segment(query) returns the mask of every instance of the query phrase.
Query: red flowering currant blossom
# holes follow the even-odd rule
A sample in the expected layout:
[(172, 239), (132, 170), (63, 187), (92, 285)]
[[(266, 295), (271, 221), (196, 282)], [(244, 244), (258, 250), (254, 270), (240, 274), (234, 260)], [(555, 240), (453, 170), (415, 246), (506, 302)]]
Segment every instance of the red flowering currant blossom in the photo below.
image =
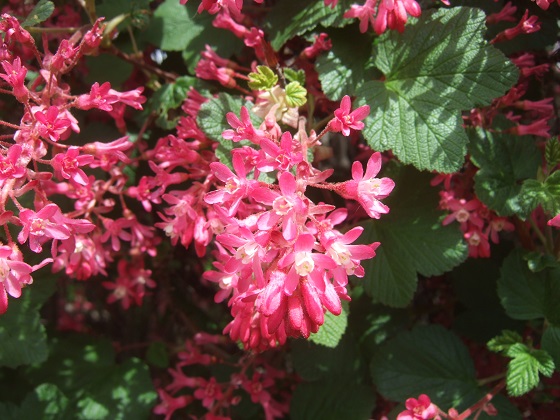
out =
[(194, 397), (202, 401), (202, 405), (207, 408), (211, 408), (214, 403), (214, 401), (222, 399), (222, 391), (220, 386), (214, 377), (211, 377), (209, 382), (202, 378), (198, 378), (198, 384), (199, 388), (194, 391)]
[(266, 137), (264, 131), (255, 128), (250, 118), (249, 112), (246, 107), (242, 106), (240, 112), (241, 120), (232, 112), (226, 113), (226, 119), (228, 123), (232, 128), (224, 131), (222, 134), (222, 138), (237, 142), (243, 140), (248, 140), (255, 144), (260, 144), (261, 139)]
[(375, 23), (374, 19), (376, 10), (375, 7), (378, 0), (367, 0), (362, 6), (355, 4), (352, 5), (350, 9), (342, 16), (345, 18), (358, 18), (360, 21), (359, 29), (360, 27), (360, 32), (364, 33), (367, 31), (368, 25), (371, 22), (372, 27), (374, 27)]
[(328, 128), (335, 132), (341, 132), (345, 136), (350, 136), (350, 129), (361, 130), (364, 128), (364, 123), (361, 121), (366, 118), (369, 114), (370, 109), (368, 105), (363, 105), (351, 112), (351, 102), (350, 98), (347, 94), (341, 101), (340, 108), (334, 111), (335, 118), (330, 121), (328, 125)]
[(22, 286), (32, 283), (32, 279), (30, 275), (34, 269), (24, 262), (20, 252), (15, 248), (5, 245), (0, 245), (0, 314), (5, 313), (8, 307), (8, 294), (15, 298), (20, 298)]
[(38, 123), (37, 126), (38, 133), (44, 138), (49, 139), (54, 142), (58, 141), (60, 138), (67, 130), (71, 126), (72, 122), (70, 119), (63, 117), (59, 118), (59, 109), (55, 106), (50, 106), (45, 112), (39, 111), (34, 112), (34, 116)]
[(490, 245), (488, 239), (488, 235), (484, 233), (479, 229), (474, 226), (464, 233), (464, 237), (469, 247), (469, 256), (473, 258), (489, 258), (491, 254), (490, 249)]
[(60, 179), (66, 179), (77, 184), (84, 186), (88, 185), (89, 179), (83, 170), (78, 167), (90, 164), (95, 159), (90, 155), (80, 155), (79, 147), (73, 146), (68, 148), (65, 153), (59, 153), (53, 158), (52, 163), (56, 176)]
[[(532, 0), (532, 1), (536, 2), (537, 5), (544, 10), (548, 10), (549, 6), (555, 1), (553, 0)], [(557, 0), (559, 5), (560, 5), (560, 0)]]
[(0, 78), (7, 82), (13, 89), (13, 94), (19, 102), (26, 103), (30, 94), (25, 84), (25, 79), (27, 72), (27, 67), (22, 66), (20, 57), (16, 57), (11, 65), (9, 62), (3, 60), (1, 64), (6, 74), (0, 74)]
[(161, 403), (156, 406), (153, 410), (154, 414), (165, 415), (165, 420), (169, 420), (173, 417), (174, 412), (189, 405), (195, 399), (191, 396), (184, 396), (173, 397), (167, 393), (162, 389), (157, 390)]
[(395, 186), (394, 181), (389, 178), (375, 178), (381, 168), (381, 154), (377, 151), (369, 158), (365, 173), (363, 173), (363, 166), (359, 161), (355, 161), (352, 166), (352, 180), (341, 183), (335, 185), (335, 191), (345, 198), (352, 199), (359, 202), (370, 217), (375, 219), (379, 219), (381, 214), (385, 214), (389, 212), (389, 208), (379, 201), (389, 195)]
[(18, 144), (10, 146), (5, 156), (2, 154), (0, 154), (0, 181), (4, 181), (8, 179), (18, 179), (23, 177), (27, 172), (26, 166), (20, 161), (20, 157), (22, 153), (22, 147)]
[(378, 9), (377, 15), (375, 19), (374, 29), (378, 35), (385, 32), (386, 28), (395, 29), (402, 33), (404, 30), (404, 26), (408, 19), (408, 15), (415, 17), (419, 17), (421, 14), (421, 9), (418, 3), (414, 0), (381, 0)]
[(406, 410), (402, 412), (397, 416), (397, 420), (430, 420), (436, 418), (438, 415), (438, 411), (437, 407), (433, 404), (428, 396), (423, 394), (418, 397), (418, 399), (412, 398), (407, 399), (405, 403)]
[(55, 203), (50, 203), (37, 212), (29, 209), (22, 210), (19, 215), (20, 222), (24, 225), (18, 236), (18, 242), (23, 243), (29, 239), (29, 246), (32, 251), (38, 253), (42, 251), (42, 245), (51, 238), (60, 240), (69, 238), (71, 234), (70, 229), (62, 223), (58, 223), (62, 214), (60, 209)]
[(560, 214), (558, 214), (558, 215), (548, 221), (547, 223), (549, 226), (553, 226), (559, 228), (560, 228)]

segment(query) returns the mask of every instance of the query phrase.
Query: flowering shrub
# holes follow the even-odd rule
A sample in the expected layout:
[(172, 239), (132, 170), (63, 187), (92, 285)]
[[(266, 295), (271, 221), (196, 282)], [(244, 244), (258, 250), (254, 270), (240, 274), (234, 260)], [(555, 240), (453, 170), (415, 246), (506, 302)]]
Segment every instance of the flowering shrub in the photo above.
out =
[(410, 419), (557, 418), (560, 356), (560, 143), (558, 139), (559, 66), (556, 42), (559, 4), (553, 1), (277, 0), (103, 0), (10, 2), (2, 6), (0, 18), (0, 220), (0, 418), (17, 419), (43, 414), (43, 418), (199, 418), (210, 419), (293, 418)]

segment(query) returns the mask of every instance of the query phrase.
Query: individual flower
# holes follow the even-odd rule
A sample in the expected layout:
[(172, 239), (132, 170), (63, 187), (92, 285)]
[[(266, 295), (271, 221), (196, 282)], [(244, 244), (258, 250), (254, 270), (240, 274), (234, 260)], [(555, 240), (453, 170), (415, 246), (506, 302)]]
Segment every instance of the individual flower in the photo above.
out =
[(37, 212), (29, 209), (25, 209), (20, 212), (19, 217), (23, 227), (18, 236), (18, 242), (23, 243), (29, 239), (29, 246), (32, 251), (38, 253), (42, 251), (42, 244), (46, 242), (49, 238), (62, 240), (70, 238), (71, 232), (65, 224), (61, 224), (57, 219), (62, 215), (60, 208), (55, 203), (50, 203)]
[(434, 419), (438, 414), (437, 407), (433, 404), (428, 396), (424, 394), (421, 394), (418, 399), (412, 398), (407, 399), (405, 403), (406, 410), (402, 412), (397, 416), (397, 420), (427, 420)]
[(93, 156), (89, 155), (80, 155), (79, 147), (72, 146), (63, 153), (59, 153), (53, 158), (52, 163), (56, 176), (60, 179), (65, 179), (70, 180), (80, 185), (84, 186), (89, 184), (89, 179), (83, 170), (78, 167), (87, 165), (93, 162)]
[(368, 105), (363, 105), (351, 112), (351, 102), (350, 98), (347, 94), (341, 101), (340, 108), (334, 111), (335, 118), (334, 118), (329, 122), (328, 127), (335, 132), (341, 132), (345, 136), (350, 136), (350, 129), (361, 130), (364, 128), (364, 123), (361, 121), (366, 118), (369, 114), (370, 109)]
[(23, 286), (32, 282), (31, 273), (34, 269), (24, 262), (20, 252), (15, 250), (11, 247), (3, 244), (0, 248), (0, 315), (6, 312), (8, 305), (8, 295), (18, 299), (21, 295), (21, 290)]
[(353, 199), (359, 202), (370, 217), (376, 219), (380, 218), (380, 214), (385, 214), (389, 212), (389, 207), (379, 201), (389, 195), (393, 189), (395, 185), (394, 181), (389, 178), (375, 178), (381, 168), (381, 154), (377, 151), (369, 158), (366, 169), (365, 174), (363, 172), (363, 166), (359, 161), (355, 161), (352, 166), (352, 180), (335, 185), (335, 191), (345, 198)]
[(554, 226), (555, 227), (560, 228), (560, 214), (559, 214), (553, 218), (549, 220), (547, 224), (550, 226)]
[(58, 107), (54, 106), (50, 106), (46, 112), (38, 111), (33, 114), (38, 123), (37, 128), (40, 135), (44, 138), (49, 139), (54, 142), (58, 141), (63, 133), (72, 125), (72, 121), (68, 118), (60, 117)]

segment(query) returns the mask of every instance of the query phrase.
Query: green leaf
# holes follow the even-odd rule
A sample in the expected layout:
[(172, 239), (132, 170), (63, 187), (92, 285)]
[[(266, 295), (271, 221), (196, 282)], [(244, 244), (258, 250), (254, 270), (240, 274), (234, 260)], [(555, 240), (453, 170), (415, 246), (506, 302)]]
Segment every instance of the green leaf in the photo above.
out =
[(40, 317), (39, 310), (42, 305), (54, 291), (55, 283), (53, 277), (40, 277), (37, 272), (34, 284), (24, 289), (19, 299), (10, 298), (7, 312), (0, 317), (0, 366), (7, 366), (13, 368), (23, 365), (43, 362), (47, 357), (46, 333)]
[(291, 354), (295, 370), (302, 379), (308, 381), (316, 381), (334, 379), (338, 379), (346, 377), (358, 380), (364, 369), (360, 356), (358, 347), (351, 334), (346, 333), (335, 348), (331, 348), (316, 344), (307, 340), (300, 339), (291, 341)]
[(305, 71), (300, 69), (296, 71), (296, 70), (289, 68), (283, 68), (282, 71), (285, 77), (288, 81), (293, 82), (295, 81), (300, 83), (301, 85), (305, 85), (306, 76), (305, 75)]
[(525, 207), (529, 211), (533, 211), (539, 204), (547, 214), (554, 216), (560, 213), (560, 171), (555, 171), (542, 182), (535, 179), (530, 179), (525, 181), (521, 189), (520, 198)]
[(511, 346), (508, 351), (507, 356), (514, 358), (509, 362), (506, 377), (506, 384), (509, 396), (521, 396), (537, 386), (539, 382), (539, 372), (548, 377), (551, 376), (554, 370), (554, 363), (551, 356), (545, 351), (530, 349), (524, 344), (518, 343)]
[(295, 81), (290, 83), (285, 87), (286, 98), (286, 102), (289, 107), (299, 107), (304, 105), (307, 101), (307, 91), (299, 82)]
[(277, 51), (289, 40), (294, 37), (313, 30), (320, 25), (325, 27), (332, 26), (342, 26), (350, 23), (350, 20), (341, 17), (349, 7), (349, 1), (343, 0), (333, 9), (329, 7), (325, 7), (323, 0), (284, 0), (275, 4), (266, 19), (269, 27), (266, 32), (270, 34), (272, 47)]
[(68, 399), (54, 384), (42, 384), (36, 388), (32, 393), (28, 393), (19, 407), (12, 406), (10, 407), (3, 403), (0, 403), (0, 417), (5, 420), (35, 419), (40, 412), (41, 419), (50, 420), (58, 420), (71, 417), (67, 411)]
[(535, 273), (531, 272), (523, 260), (522, 251), (518, 250), (514, 250), (504, 261), (501, 270), (501, 275), (498, 281), (498, 292), (502, 305), (505, 309), (507, 314), (514, 319), (528, 320), (544, 317), (545, 293), (545, 289), (544, 272)]
[(554, 361), (556, 368), (556, 370), (560, 371), (560, 326), (554, 325), (548, 325), (542, 337), (541, 346), (543, 350), (550, 354)]
[(151, 364), (160, 368), (167, 368), (169, 365), (169, 357), (165, 343), (160, 341), (156, 341), (151, 343), (146, 353), (146, 361)]
[(492, 133), (481, 128), (469, 130), (471, 159), (480, 170), (475, 174), (475, 191), (479, 199), (488, 207), (503, 216), (519, 215), (525, 216), (525, 208), (522, 204), (520, 197), (521, 189), (521, 180), (535, 176), (541, 160), (541, 155), (533, 140), (527, 136), (515, 136), (506, 134)]
[(243, 48), (243, 42), (226, 30), (213, 27), (212, 23), (214, 16), (207, 13), (197, 14), (197, 2), (188, 2), (185, 6), (174, 0), (165, 0), (155, 10), (148, 27), (138, 35), (139, 41), (148, 43), (166, 51), (182, 51), (182, 56), (190, 73), (194, 73), (194, 68), (200, 57), (200, 52), (204, 50), (206, 45), (210, 47), (223, 57), (229, 57)]
[(375, 406), (375, 394), (372, 388), (358, 383), (351, 380), (338, 380), (334, 379), (329, 381), (317, 381), (310, 383), (303, 383), (298, 385), (293, 394), (290, 406), (290, 418), (294, 420), (320, 419), (324, 420), (355, 419), (365, 419), (370, 418), (371, 413)]
[(186, 98), (190, 87), (195, 84), (196, 79), (188, 76), (183, 76), (176, 79), (174, 83), (165, 84), (158, 89), (149, 100), (146, 109), (150, 112), (155, 112), (158, 116), (156, 120), (157, 125), (164, 129), (173, 129), (177, 124), (179, 117), (170, 115), (170, 111), (179, 108)]
[(417, 272), (425, 276), (440, 275), (464, 261), (468, 253), (468, 249), (457, 226), (442, 226), (437, 209), (439, 200), (437, 191), (428, 184), (432, 175), (420, 173), (410, 167), (402, 167), (393, 174), (388, 174), (395, 182), (396, 188), (386, 202), (390, 208), (390, 213), (377, 220), (364, 223), (365, 230), (360, 239), (362, 243), (381, 242), (375, 258), (362, 262), (366, 273), (364, 280), (364, 287), (367, 293), (373, 297), (374, 301), (395, 307), (404, 307), (410, 302), (416, 289)]
[(426, 394), (439, 406), (445, 410), (450, 407), (463, 407), (466, 401), (472, 399), (474, 394), (479, 392), (477, 385), (474, 366), (467, 349), (457, 336), (440, 326), (432, 325), (414, 328), (411, 332), (403, 332), (380, 347), (378, 352), (371, 361), (371, 372), (373, 380), (379, 391), (385, 398), (398, 401), (404, 401), (411, 396)]
[[(370, 104), (371, 112), (365, 122), (364, 136), (372, 148), (381, 151), (391, 149), (402, 162), (414, 164), (417, 168), (449, 173), (458, 170), (463, 164), (466, 151), (467, 138), (462, 127), (461, 111), (488, 104), (495, 98), (503, 95), (517, 80), (517, 71), (514, 65), (500, 52), (484, 40), (485, 16), (481, 10), (462, 7), (425, 11), (420, 19), (412, 21), (403, 34), (393, 31), (387, 32), (378, 39), (373, 50), (373, 63), (385, 76), (385, 81), (366, 82), (357, 92), (360, 102)], [(433, 32), (434, 27), (438, 28), (436, 37)]]
[(556, 167), (560, 161), (560, 142), (558, 137), (554, 137), (549, 139), (548, 140), (545, 147), (545, 157), (547, 164), (547, 168), (551, 169)]
[(346, 330), (348, 322), (348, 316), (347, 305), (343, 304), (343, 309), (341, 314), (337, 316), (329, 312), (325, 313), (325, 321), (317, 333), (311, 335), (309, 340), (317, 344), (332, 348), (337, 346)]
[(33, 9), (21, 25), (21, 26), (25, 27), (29, 27), (34, 26), (48, 19), (54, 11), (55, 7), (53, 2), (48, 0), (40, 0)]
[(64, 339), (55, 339), (51, 342), (49, 358), (46, 363), (27, 369), (27, 376), (32, 383), (39, 384), (49, 381), (59, 387), (69, 400), (68, 410), (76, 419), (129, 419), (148, 419), (151, 413), (151, 409), (157, 397), (153, 387), (147, 366), (138, 359), (129, 359), (117, 366), (114, 361), (114, 354), (111, 343), (107, 340), (92, 339), (84, 336), (77, 336)]
[(516, 344), (521, 343), (523, 339), (520, 334), (514, 331), (506, 330), (501, 332), (502, 334), (490, 340), (487, 345), (489, 349), (494, 352), (508, 352), (511, 347)]
[(166, 51), (183, 51), (196, 37), (200, 35), (204, 28), (200, 19), (197, 15), (195, 7), (186, 7), (174, 0), (166, 0), (160, 4), (154, 12), (151, 24), (149, 30), (149, 36), (153, 44)]
[(249, 80), (248, 85), (250, 89), (257, 90), (266, 90), (270, 89), (275, 86), (278, 82), (278, 76), (274, 72), (274, 71), (267, 66), (261, 65), (256, 68), (257, 72), (252, 72), (248, 74)]
[(329, 33), (332, 44), (332, 49), (318, 57), (315, 65), (324, 94), (330, 99), (336, 101), (341, 100), (344, 95), (354, 95), (365, 80), (372, 79), (374, 73), (371, 68), (365, 66), (371, 56), (371, 47), (369, 42), (356, 42), (356, 37), (365, 37), (355, 31), (345, 30), (331, 31)]

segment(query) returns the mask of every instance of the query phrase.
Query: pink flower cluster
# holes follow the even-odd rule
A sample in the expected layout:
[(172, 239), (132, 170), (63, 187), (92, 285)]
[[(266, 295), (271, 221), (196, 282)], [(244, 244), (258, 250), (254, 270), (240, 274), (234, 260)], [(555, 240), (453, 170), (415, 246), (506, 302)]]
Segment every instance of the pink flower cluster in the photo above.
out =
[(470, 181), (475, 169), (470, 165), (470, 171), (466, 170), (467, 174), (439, 175), (433, 179), (432, 185), (443, 183), (445, 189), (440, 192), (440, 208), (451, 212), (443, 219), (443, 224), (447, 225), (455, 221), (459, 222), (465, 239), (469, 247), (469, 256), (475, 258), (487, 258), (491, 256), (490, 242), (499, 243), (499, 236), (501, 231), (512, 231), (516, 228), (507, 218), (498, 216), (488, 208), (472, 194), (472, 186)]
[[(243, 146), (233, 148), (230, 166), (216, 160), (211, 143), (197, 125), (195, 117), (204, 98), (191, 89), (184, 107), (186, 114), (178, 120), (177, 134), (160, 139), (153, 151), (147, 152), (154, 175), (141, 178), (138, 188), (129, 190), (149, 210), (153, 204), (166, 204), (157, 227), (163, 229), (174, 244), (180, 241), (186, 247), (193, 242), (198, 255), (202, 256), (214, 238), (214, 269), (203, 274), (205, 279), (219, 285), (216, 302), (228, 300), (234, 320), (224, 329), (233, 340), (242, 342), (246, 348), (261, 350), (284, 343), (287, 337), (308, 337), (324, 323), (325, 310), (337, 315), (341, 313), (341, 299), (348, 299), (347, 287), (349, 275), (364, 276), (361, 260), (373, 258), (378, 242), (368, 245), (354, 244), (364, 229), (356, 227), (344, 233), (336, 228), (346, 219), (347, 211), (328, 204), (314, 202), (307, 194), (312, 189), (327, 189), (359, 202), (371, 217), (376, 218), (390, 210), (379, 201), (386, 197), (395, 185), (389, 178), (376, 178), (381, 166), (381, 154), (371, 154), (365, 174), (361, 162), (355, 162), (352, 169), (352, 180), (340, 183), (326, 183), (333, 170), (320, 171), (311, 165), (309, 152), (320, 140), (314, 132), (306, 134), (304, 118), (295, 135), (288, 131), (282, 132), (271, 111), (259, 127), (254, 126), (249, 109), (242, 107), (239, 116), (229, 112), (226, 117), (231, 129), (223, 131), (223, 138), (234, 143), (245, 142)], [(349, 97), (345, 97), (325, 131), (348, 133), (361, 129), (370, 107), (364, 106), (352, 111)]]
[[(31, 273), (40, 267), (52, 262), (55, 270), (64, 269), (68, 275), (84, 280), (98, 273), (105, 274), (106, 262), (111, 260), (111, 253), (119, 250), (120, 241), (124, 240), (145, 251), (149, 249), (153, 229), (143, 226), (125, 207), (122, 218), (112, 219), (106, 215), (117, 207), (115, 199), (106, 196), (122, 196), (126, 181), (120, 164), (131, 163), (125, 152), (134, 145), (125, 137), (108, 143), (94, 142), (79, 146), (68, 144), (72, 134), (81, 131), (73, 110), (97, 110), (109, 112), (119, 105), (142, 110), (142, 87), (126, 92), (114, 91), (108, 82), (100, 85), (96, 82), (88, 93), (73, 95), (68, 84), (63, 81), (66, 74), (76, 66), (85, 55), (95, 53), (101, 42), (104, 29), (101, 18), (88, 30), (61, 41), (56, 52), (38, 50), (34, 39), (10, 13), (0, 15), (0, 31), (3, 35), (3, 43), (0, 47), (0, 92), (13, 97), (20, 108), (15, 107), (11, 121), (0, 120), (0, 125), (12, 133), (2, 135), (2, 149), (0, 155), (0, 224), (4, 225), (7, 239), (7, 245), (0, 245), (2, 270), (0, 314), (7, 310), (7, 295), (18, 298), (23, 286), (32, 282)], [(44, 258), (42, 263), (32, 267), (23, 262), (22, 254), (10, 234), (9, 225), (18, 228), (17, 242), (35, 253), (42, 253), (45, 245), (50, 244), (50, 257)], [(96, 167), (105, 174), (98, 180), (87, 172)], [(25, 82), (32, 69), (37, 74), (30, 83)]]

